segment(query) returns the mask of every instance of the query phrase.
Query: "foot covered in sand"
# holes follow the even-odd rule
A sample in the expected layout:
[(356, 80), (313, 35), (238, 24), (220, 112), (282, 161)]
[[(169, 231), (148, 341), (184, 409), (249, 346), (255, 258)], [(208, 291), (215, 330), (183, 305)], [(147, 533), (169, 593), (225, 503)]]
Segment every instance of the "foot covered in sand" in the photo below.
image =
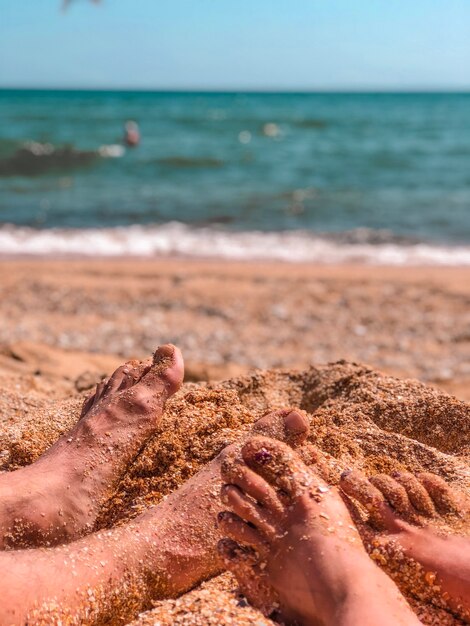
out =
[[(165, 554), (165, 565), (157, 568), (165, 571), (165, 576), (171, 595), (176, 595), (188, 589), (201, 580), (218, 573), (222, 570), (217, 554), (217, 545), (220, 535), (213, 521), (221, 510), (219, 494), (221, 487), (221, 468), (232, 466), (239, 453), (242, 444), (238, 442), (227, 446), (209, 463), (156, 507), (143, 514), (153, 532), (159, 536), (165, 546), (162, 550)], [(301, 446), (309, 435), (309, 421), (307, 415), (300, 411), (288, 408), (271, 412), (254, 422), (242, 441), (256, 435), (268, 436), (284, 442), (293, 447)]]
[(180, 351), (170, 344), (159, 348), (148, 362), (130, 362), (117, 369), (111, 377), (97, 386), (96, 392), (85, 401), (80, 419), (72, 430), (66, 433), (33, 464), (0, 477), (0, 548), (24, 547), (55, 544), (72, 540), (92, 529), (101, 505), (111, 496), (125, 469), (148, 439), (156, 430), (167, 399), (178, 390), (183, 381), (184, 367)]
[(224, 537), (219, 543), (219, 553), (228, 569), (237, 577), (241, 589), (250, 602), (269, 615), (274, 615), (283, 622), (309, 625), (412, 626), (420, 623), (393, 582), (374, 563), (368, 556), (339, 491), (327, 485), (316, 470), (306, 466), (295, 452), (284, 444), (265, 437), (254, 437), (245, 443), (238, 458), (222, 464), (222, 502), (231, 509), (218, 515), (219, 527)]
[(421, 566), (416, 574), (418, 581), (434, 591), (457, 616), (470, 624), (470, 537), (457, 535), (448, 529), (446, 523), (451, 518), (458, 518), (464, 528), (469, 526), (470, 505), (466, 497), (448, 485), (441, 477), (427, 473), (415, 475), (407, 472), (396, 472), (392, 475), (380, 474), (368, 479), (361, 472), (348, 470), (343, 473), (340, 484), (341, 489), (350, 498), (358, 502), (368, 513), (370, 525), (383, 533), (370, 542), (380, 561), (393, 561), (393, 554), (397, 549)]
[[(177, 596), (206, 579), (222, 571), (222, 565), (217, 556), (217, 544), (220, 536), (214, 521), (222, 507), (219, 496), (221, 485), (221, 467), (232, 463), (242, 446), (238, 442), (227, 447), (176, 491), (131, 521), (109, 530), (93, 533), (74, 542), (48, 549), (11, 551), (0, 552), (0, 568), (5, 574), (0, 583), (0, 623), (16, 624), (33, 623), (126, 623), (140, 611), (150, 607), (153, 599), (168, 596)], [(273, 412), (256, 421), (245, 436), (244, 441), (256, 434), (277, 437), (293, 445), (301, 445), (308, 436), (309, 424), (307, 416), (299, 411), (288, 409)], [(28, 590), (26, 598), (22, 581), (33, 574), (35, 583)]]

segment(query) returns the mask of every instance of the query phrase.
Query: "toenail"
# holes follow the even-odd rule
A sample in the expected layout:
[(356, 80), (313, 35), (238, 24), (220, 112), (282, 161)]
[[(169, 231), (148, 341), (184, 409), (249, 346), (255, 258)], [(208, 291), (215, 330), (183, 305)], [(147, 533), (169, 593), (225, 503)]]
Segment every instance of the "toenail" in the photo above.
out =
[(153, 360), (155, 364), (156, 360), (156, 359), (168, 357), (172, 357), (175, 351), (175, 347), (170, 344), (166, 344), (158, 347), (154, 354)]
[(401, 473), (398, 471), (393, 471), (395, 472), (391, 473), (391, 477), (395, 479), (397, 479), (401, 477)]
[(303, 432), (306, 430), (306, 426), (304, 418), (299, 412), (295, 411), (290, 411), (292, 412), (288, 413), (284, 419), (285, 425), (291, 430), (297, 432)]
[(352, 473), (353, 470), (351, 469), (347, 469), (343, 471), (341, 475), (341, 479), (345, 479), (349, 477)]
[(270, 452), (265, 448), (263, 448), (256, 452), (254, 456), (254, 460), (260, 464), (265, 464), (271, 461), (272, 460), (272, 456)]

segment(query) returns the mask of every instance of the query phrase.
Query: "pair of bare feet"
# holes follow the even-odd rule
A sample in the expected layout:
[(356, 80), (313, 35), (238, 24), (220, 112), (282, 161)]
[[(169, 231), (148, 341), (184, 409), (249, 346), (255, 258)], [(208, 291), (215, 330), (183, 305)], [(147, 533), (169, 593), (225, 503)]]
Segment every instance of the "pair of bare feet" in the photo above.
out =
[[(216, 516), (222, 507), (219, 495), (221, 486), (220, 467), (231, 448), (225, 450), (205, 468), (162, 502), (130, 522), (109, 530), (93, 532), (99, 509), (112, 494), (129, 464), (156, 430), (167, 399), (180, 388), (183, 378), (183, 358), (175, 346), (162, 346), (148, 363), (129, 363), (118, 369), (84, 404), (82, 414), (76, 425), (34, 463), (23, 469), (0, 475), (0, 572), (0, 624), (63, 624), (126, 623), (140, 611), (150, 607), (153, 599), (181, 593), (223, 569), (217, 555), (217, 545), (220, 535), (216, 527)], [(277, 412), (258, 421), (253, 428), (254, 433), (280, 438), (294, 445), (303, 441), (308, 430), (304, 416), (288, 411)]]
[[(273, 413), (257, 421), (242, 447), (232, 445), (163, 502), (131, 522), (107, 531), (91, 533), (100, 507), (111, 496), (125, 469), (156, 429), (168, 397), (177, 391), (183, 381), (183, 361), (178, 349), (166, 345), (157, 351), (152, 362), (125, 364), (86, 401), (79, 423), (32, 466), (0, 476), (0, 571), (0, 624), (60, 624), (125, 623), (157, 597), (179, 594), (221, 570), (222, 564), (215, 557), (218, 543), (222, 562), (233, 572), (251, 603), (287, 622), (306, 624), (419, 624), (391, 579), (369, 558), (342, 495), (321, 478), (323, 466), (312, 449), (302, 448), (308, 434), (308, 420), (302, 412), (289, 409)], [(444, 604), (467, 620), (470, 607), (470, 542), (460, 537), (442, 538), (431, 530), (415, 525), (419, 516), (430, 518), (445, 510), (462, 515), (463, 508), (456, 495), (437, 477), (379, 477), (370, 481), (355, 473), (348, 473), (341, 480), (342, 493), (368, 510), (373, 523), (386, 531), (387, 541), (373, 533), (367, 540), (379, 559), (385, 559), (390, 542), (421, 567), (424, 578), (441, 587)], [(291, 449), (298, 446), (314, 465), (307, 467)], [(219, 492), (231, 512), (223, 512)], [(220, 529), (226, 538), (220, 542)]]

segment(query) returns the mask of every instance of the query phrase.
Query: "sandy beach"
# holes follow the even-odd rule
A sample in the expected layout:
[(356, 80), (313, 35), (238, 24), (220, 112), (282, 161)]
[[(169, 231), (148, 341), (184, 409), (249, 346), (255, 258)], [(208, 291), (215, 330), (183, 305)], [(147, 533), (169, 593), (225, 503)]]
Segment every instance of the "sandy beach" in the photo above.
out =
[(297, 1), (294, 11), (261, 3), (110, 2), (94, 0), (25, 3), (5, 0), (0, 23), (0, 372), (0, 626), (470, 626), (470, 74), (470, 3), (398, 3)]
[[(454, 268), (314, 267), (305, 265), (236, 263), (167, 259), (134, 261), (3, 260), (0, 277), (0, 368), (2, 387), (0, 398), (0, 469), (11, 470), (32, 462), (76, 421), (85, 393), (127, 358), (147, 356), (157, 345), (171, 340), (181, 348), (186, 360), (186, 384), (170, 401), (160, 429), (125, 474), (117, 491), (100, 515), (96, 528), (106, 528), (130, 518), (172, 492), (228, 444), (237, 440), (253, 421), (269, 410), (296, 405), (311, 413), (312, 439), (332, 460), (331, 482), (337, 482), (341, 467), (357, 467), (369, 474), (397, 469), (434, 472), (470, 493), (469, 401), (470, 397), (470, 270)], [(153, 610), (142, 614), (133, 625), (272, 624), (238, 595), (235, 579), (224, 573), (178, 599), (156, 601)], [(463, 624), (427, 589), (410, 588), (401, 588), (425, 624)]]
[(159, 343), (172, 342), (182, 349), (187, 365), (187, 380), (219, 380), (260, 368), (296, 368), (343, 359), (362, 363), (397, 376), (415, 378), (441, 388), (461, 398), (470, 400), (470, 268), (337, 266), (168, 259), (149, 261), (131, 259), (89, 261), (53, 260), (4, 260), (0, 266), (0, 343), (2, 347), (0, 366), (7, 371), (35, 371), (75, 381), (83, 374), (79, 359), (85, 360), (88, 377), (78, 382), (78, 390), (95, 381), (92, 373), (103, 374), (126, 358), (147, 356)]

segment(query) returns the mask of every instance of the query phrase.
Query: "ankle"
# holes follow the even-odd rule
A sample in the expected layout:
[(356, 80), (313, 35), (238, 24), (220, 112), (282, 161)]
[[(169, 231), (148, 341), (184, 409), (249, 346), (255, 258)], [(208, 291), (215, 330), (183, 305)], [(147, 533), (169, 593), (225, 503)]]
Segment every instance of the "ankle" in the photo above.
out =
[(354, 571), (349, 571), (342, 576), (341, 582), (331, 595), (330, 607), (324, 623), (329, 626), (354, 626), (358, 624), (362, 626), (375, 626), (379, 623), (383, 626), (414, 626), (420, 623), (410, 609), (393, 581), (383, 572), (366, 556), (362, 563), (358, 560), (355, 564)]
[(359, 624), (363, 626), (375, 626), (379, 624), (383, 626), (418, 626), (420, 622), (415, 615), (400, 592), (391, 579), (382, 572), (378, 567), (374, 566), (375, 572), (359, 573), (356, 581), (349, 589), (342, 602), (338, 605), (331, 621), (327, 622), (328, 626), (355, 626)]
[[(332, 557), (330, 553), (321, 567), (323, 574), (322, 578), (318, 576), (317, 564), (309, 571), (309, 564), (306, 563), (306, 579), (307, 587), (304, 593), (313, 599), (312, 607), (305, 603), (305, 611), (300, 611), (296, 617), (299, 623), (309, 626), (318, 623), (318, 619), (326, 626), (342, 626), (350, 621), (344, 621), (343, 617), (349, 615), (355, 606), (369, 605), (370, 588), (374, 586), (373, 582), (377, 568), (367, 555), (356, 551), (352, 559), (350, 554), (345, 554), (340, 550)], [(313, 607), (313, 615), (308, 614)], [(302, 604), (298, 602), (298, 607)]]

